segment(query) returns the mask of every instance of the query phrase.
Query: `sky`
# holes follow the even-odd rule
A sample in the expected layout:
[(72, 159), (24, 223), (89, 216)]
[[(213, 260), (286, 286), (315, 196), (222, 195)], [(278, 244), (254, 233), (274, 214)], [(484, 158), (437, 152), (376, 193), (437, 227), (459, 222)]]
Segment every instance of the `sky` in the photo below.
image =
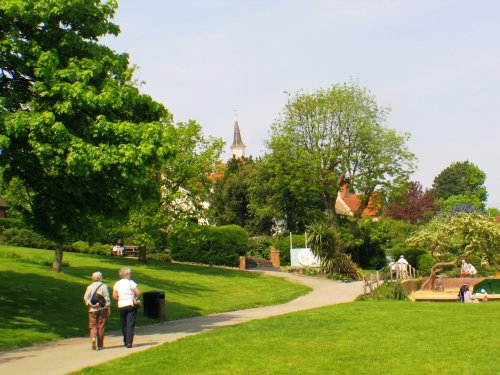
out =
[(235, 118), (239, 121), (242, 139), (246, 146), (246, 155), (259, 156), (265, 153), (270, 128), (287, 103), (287, 94), (303, 90), (309, 93), (347, 82), (356, 82), (374, 95), (378, 104), (392, 109), (384, 125), (402, 134), (410, 133), (408, 148), (418, 157), (418, 170), (411, 178), (429, 189), (435, 177), (453, 162), (469, 160), (485, 172), (489, 207), (500, 207), (500, 75), (500, 1), (494, 0), (342, 0), (118, 0), (119, 7), (113, 20), (122, 28), (119, 37), (106, 37), (100, 41), (117, 51), (129, 53), (131, 64), (137, 65), (136, 79), (144, 82), (140, 90), (166, 106), (177, 122), (194, 119), (202, 126), (204, 135), (222, 138), (227, 143), (223, 160), (229, 159)]

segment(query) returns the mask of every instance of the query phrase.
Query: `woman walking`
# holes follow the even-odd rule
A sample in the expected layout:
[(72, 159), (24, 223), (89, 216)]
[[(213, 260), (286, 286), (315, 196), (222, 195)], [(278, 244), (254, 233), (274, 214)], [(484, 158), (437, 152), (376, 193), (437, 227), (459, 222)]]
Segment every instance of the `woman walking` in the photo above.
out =
[(119, 308), (124, 344), (127, 348), (132, 348), (136, 318), (137, 316), (137, 309), (134, 304), (134, 301), (141, 293), (137, 287), (137, 283), (130, 279), (131, 271), (129, 267), (122, 267), (119, 271), (120, 280), (116, 282), (113, 288), (113, 299), (118, 300), (118, 308)]
[(104, 342), (104, 335), (106, 318), (110, 315), (110, 298), (107, 285), (102, 282), (103, 277), (101, 272), (94, 272), (92, 275), (92, 283), (87, 288), (83, 298), (85, 303), (89, 308), (88, 314), (89, 318), (89, 326), (90, 336), (92, 343), (92, 350), (99, 350), (103, 348)]

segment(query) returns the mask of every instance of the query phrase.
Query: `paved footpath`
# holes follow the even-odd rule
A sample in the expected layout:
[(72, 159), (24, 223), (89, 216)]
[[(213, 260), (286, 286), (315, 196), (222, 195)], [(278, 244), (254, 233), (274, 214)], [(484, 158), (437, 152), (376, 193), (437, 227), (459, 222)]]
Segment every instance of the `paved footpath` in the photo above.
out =
[(271, 272), (272, 275), (284, 278), (310, 286), (313, 290), (307, 294), (287, 303), (271, 306), (234, 311), (167, 322), (137, 327), (135, 331), (134, 347), (130, 349), (123, 347), (121, 332), (107, 333), (105, 337), (105, 349), (96, 352), (91, 350), (89, 337), (66, 339), (51, 343), (0, 353), (0, 374), (19, 375), (29, 374), (46, 375), (55, 375), (64, 374), (128, 355), (140, 351), (145, 350), (157, 345), (225, 326), (233, 325), (253, 320), (324, 306), (352, 301), (364, 292), (361, 281), (346, 284), (328, 280), (306, 277), (287, 273)]

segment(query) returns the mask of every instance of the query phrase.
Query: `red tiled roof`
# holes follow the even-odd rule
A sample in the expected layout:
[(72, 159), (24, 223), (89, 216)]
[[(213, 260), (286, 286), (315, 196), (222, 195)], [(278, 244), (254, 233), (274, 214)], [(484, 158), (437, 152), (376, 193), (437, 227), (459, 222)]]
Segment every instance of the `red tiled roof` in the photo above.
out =
[[(340, 192), (339, 191), (339, 196), (342, 200), (349, 208), (353, 212), (357, 211), (361, 205), (361, 198), (362, 194), (349, 193), (347, 185), (343, 185)], [(378, 199), (376, 194), (373, 194), (370, 198), (367, 207), (362, 211), (361, 217), (367, 217), (378, 216), (380, 209), (380, 205), (377, 201)]]
[(222, 172), (214, 172), (209, 175), (209, 179), (213, 182), (217, 181), (218, 180), (223, 177), (224, 173)]

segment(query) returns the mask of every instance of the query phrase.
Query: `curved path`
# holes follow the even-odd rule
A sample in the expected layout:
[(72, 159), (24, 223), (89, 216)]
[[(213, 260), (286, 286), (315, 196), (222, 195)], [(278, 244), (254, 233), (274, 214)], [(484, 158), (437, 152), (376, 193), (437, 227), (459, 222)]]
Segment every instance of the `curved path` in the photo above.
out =
[(0, 374), (26, 374), (49, 375), (64, 374), (131, 354), (163, 343), (175, 341), (180, 338), (225, 326), (233, 325), (253, 320), (340, 303), (350, 302), (363, 293), (363, 285), (360, 281), (347, 284), (328, 280), (307, 277), (286, 273), (280, 273), (272, 272), (272, 275), (284, 278), (310, 286), (313, 290), (307, 294), (287, 303), (271, 306), (233, 311), (149, 325), (136, 328), (133, 348), (129, 349), (123, 347), (121, 332), (114, 332), (106, 334), (105, 343), (105, 349), (97, 352), (91, 350), (89, 338), (80, 338), (66, 339), (51, 343), (0, 353)]

